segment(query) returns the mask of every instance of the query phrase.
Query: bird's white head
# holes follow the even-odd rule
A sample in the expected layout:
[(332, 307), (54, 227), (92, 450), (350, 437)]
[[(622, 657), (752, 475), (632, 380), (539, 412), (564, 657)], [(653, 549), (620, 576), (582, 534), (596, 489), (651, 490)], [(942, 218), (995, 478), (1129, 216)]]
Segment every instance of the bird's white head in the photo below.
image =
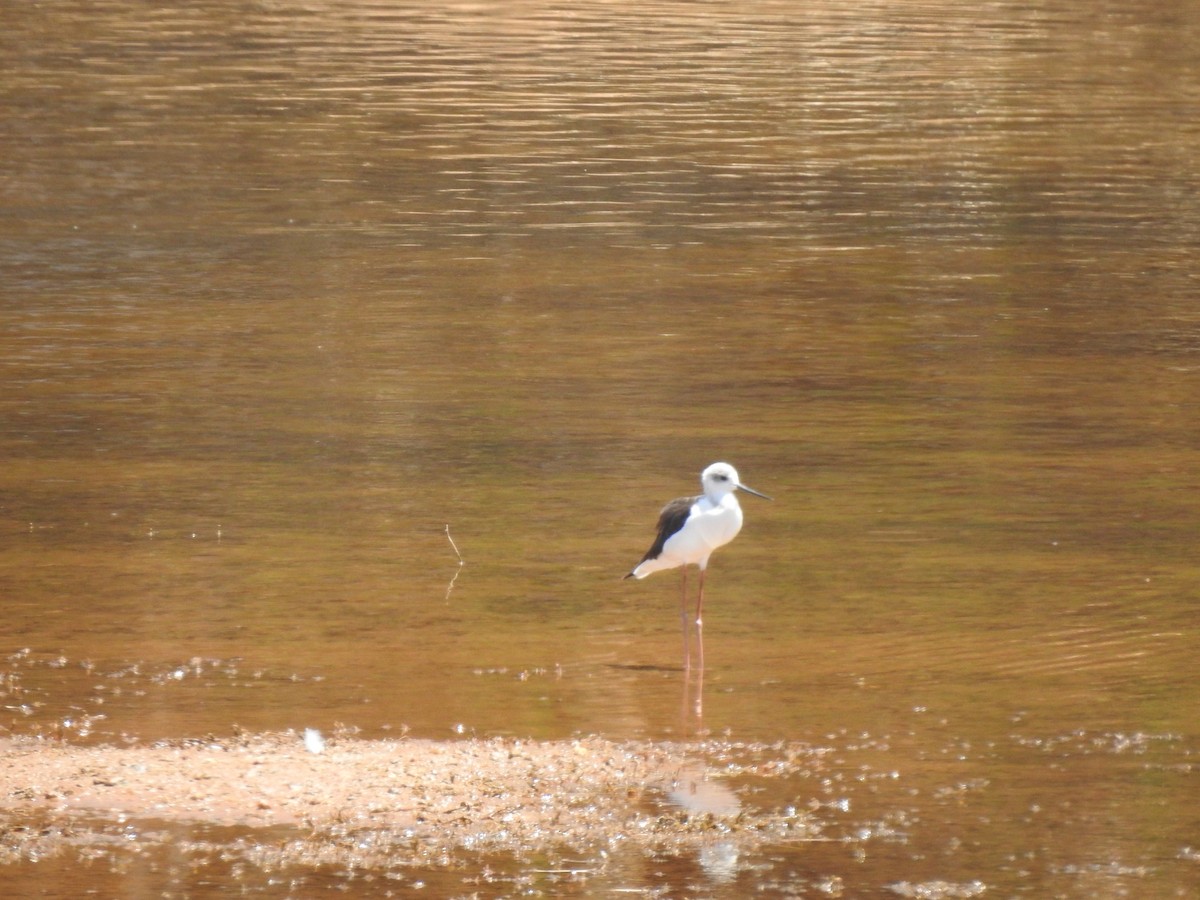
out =
[(741, 483), (737, 471), (732, 465), (722, 462), (710, 464), (701, 474), (701, 482), (705, 495), (715, 502), (734, 491), (740, 489), (768, 500), (771, 498)]

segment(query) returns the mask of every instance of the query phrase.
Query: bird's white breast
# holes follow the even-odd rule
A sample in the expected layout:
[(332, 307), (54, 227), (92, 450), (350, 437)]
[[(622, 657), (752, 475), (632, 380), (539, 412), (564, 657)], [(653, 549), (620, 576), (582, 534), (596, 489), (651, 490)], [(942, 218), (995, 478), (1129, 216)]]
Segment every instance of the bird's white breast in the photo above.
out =
[(743, 518), (741, 509), (735, 497), (728, 495), (716, 503), (704, 496), (692, 506), (688, 519), (683, 528), (668, 540), (664, 547), (663, 556), (671, 560), (671, 564), (705, 564), (709, 555), (716, 549), (731, 541), (741, 529)]
[(704, 497), (693, 506), (693, 515), (698, 514), (698, 526), (705, 544), (711, 549), (715, 549), (733, 540), (741, 529), (743, 522), (743, 513), (734, 494), (728, 494), (715, 504)]

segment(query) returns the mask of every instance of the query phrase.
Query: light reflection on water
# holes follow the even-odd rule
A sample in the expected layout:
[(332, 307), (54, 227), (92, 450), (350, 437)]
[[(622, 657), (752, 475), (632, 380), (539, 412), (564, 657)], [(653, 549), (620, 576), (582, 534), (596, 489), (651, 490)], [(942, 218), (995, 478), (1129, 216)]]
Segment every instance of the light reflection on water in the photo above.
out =
[[(672, 736), (886, 743), (871, 763), (926, 797), (961, 781), (968, 815), (911, 799), (855, 800), (854, 824), (916, 808), (912, 840), (973, 845), (936, 869), (897, 851), (860, 877), (863, 890), (939, 877), (1083, 894), (1095, 879), (1172, 889), (1187, 826), (1168, 801), (1195, 749), (1194, 614), (1196, 291), (1196, 19), (1172, 4), (858, 4), (851, 10), (777, 3), (504, 6), (204, 4), (157, 12), (113, 2), (3, 12), (6, 76), (0, 330), (4, 635), (22, 691), (9, 726), (94, 740), (345, 724), (364, 733)], [(661, 500), (692, 490), (701, 467), (725, 457), (778, 502), (749, 509), (744, 534), (713, 560), (703, 693), (680, 678), (672, 574), (632, 586), (617, 580), (643, 549)], [(1173, 735), (1152, 787), (1089, 741), (1127, 734)], [(1076, 801), (1076, 773), (1103, 785), (1103, 800), (1068, 818), (1078, 847), (1046, 828), (987, 826)], [(853, 879), (838, 846), (814, 851), (822, 877)], [(1114, 808), (1141, 820), (1113, 835), (1102, 824)], [(964, 773), (933, 764), (960, 755)]]

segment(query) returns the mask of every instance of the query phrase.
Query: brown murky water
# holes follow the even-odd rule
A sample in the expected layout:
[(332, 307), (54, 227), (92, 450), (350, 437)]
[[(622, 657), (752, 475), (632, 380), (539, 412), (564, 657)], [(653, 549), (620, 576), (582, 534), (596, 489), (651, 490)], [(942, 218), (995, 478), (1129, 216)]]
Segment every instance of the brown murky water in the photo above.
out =
[[(730, 778), (745, 805), (812, 810), (829, 840), (570, 862), (472, 854), (399, 874), (181, 857), (167, 841), (115, 859), (14, 862), (6, 895), (203, 896), (405, 895), (588, 895), (617, 889), (652, 896), (1192, 896), (1200, 883), (1200, 691), (1195, 680), (1200, 362), (1200, 8), (1194, 2), (792, 3), (193, 3), (179, 9), (116, 0), (7, 5), (0, 14), (4, 90), (0, 94), (0, 585), (3, 728), (87, 745), (340, 725), (364, 738), (486, 736), (801, 742), (825, 753), (827, 775), (753, 785)], [(686, 684), (679, 667), (675, 577), (619, 581), (646, 548), (658, 507), (721, 458), (776, 501), (745, 500), (747, 528), (710, 569), (704, 682)], [(173, 825), (205, 840), (275, 840)]]

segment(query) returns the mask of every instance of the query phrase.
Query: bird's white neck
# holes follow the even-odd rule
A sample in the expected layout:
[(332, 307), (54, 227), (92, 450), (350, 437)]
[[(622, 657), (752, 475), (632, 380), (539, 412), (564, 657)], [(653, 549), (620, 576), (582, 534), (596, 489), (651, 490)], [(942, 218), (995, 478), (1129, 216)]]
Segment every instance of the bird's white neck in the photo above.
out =
[(723, 507), (727, 508), (732, 507), (737, 507), (740, 505), (733, 491), (711, 491), (706, 493), (705, 499), (712, 508)]

